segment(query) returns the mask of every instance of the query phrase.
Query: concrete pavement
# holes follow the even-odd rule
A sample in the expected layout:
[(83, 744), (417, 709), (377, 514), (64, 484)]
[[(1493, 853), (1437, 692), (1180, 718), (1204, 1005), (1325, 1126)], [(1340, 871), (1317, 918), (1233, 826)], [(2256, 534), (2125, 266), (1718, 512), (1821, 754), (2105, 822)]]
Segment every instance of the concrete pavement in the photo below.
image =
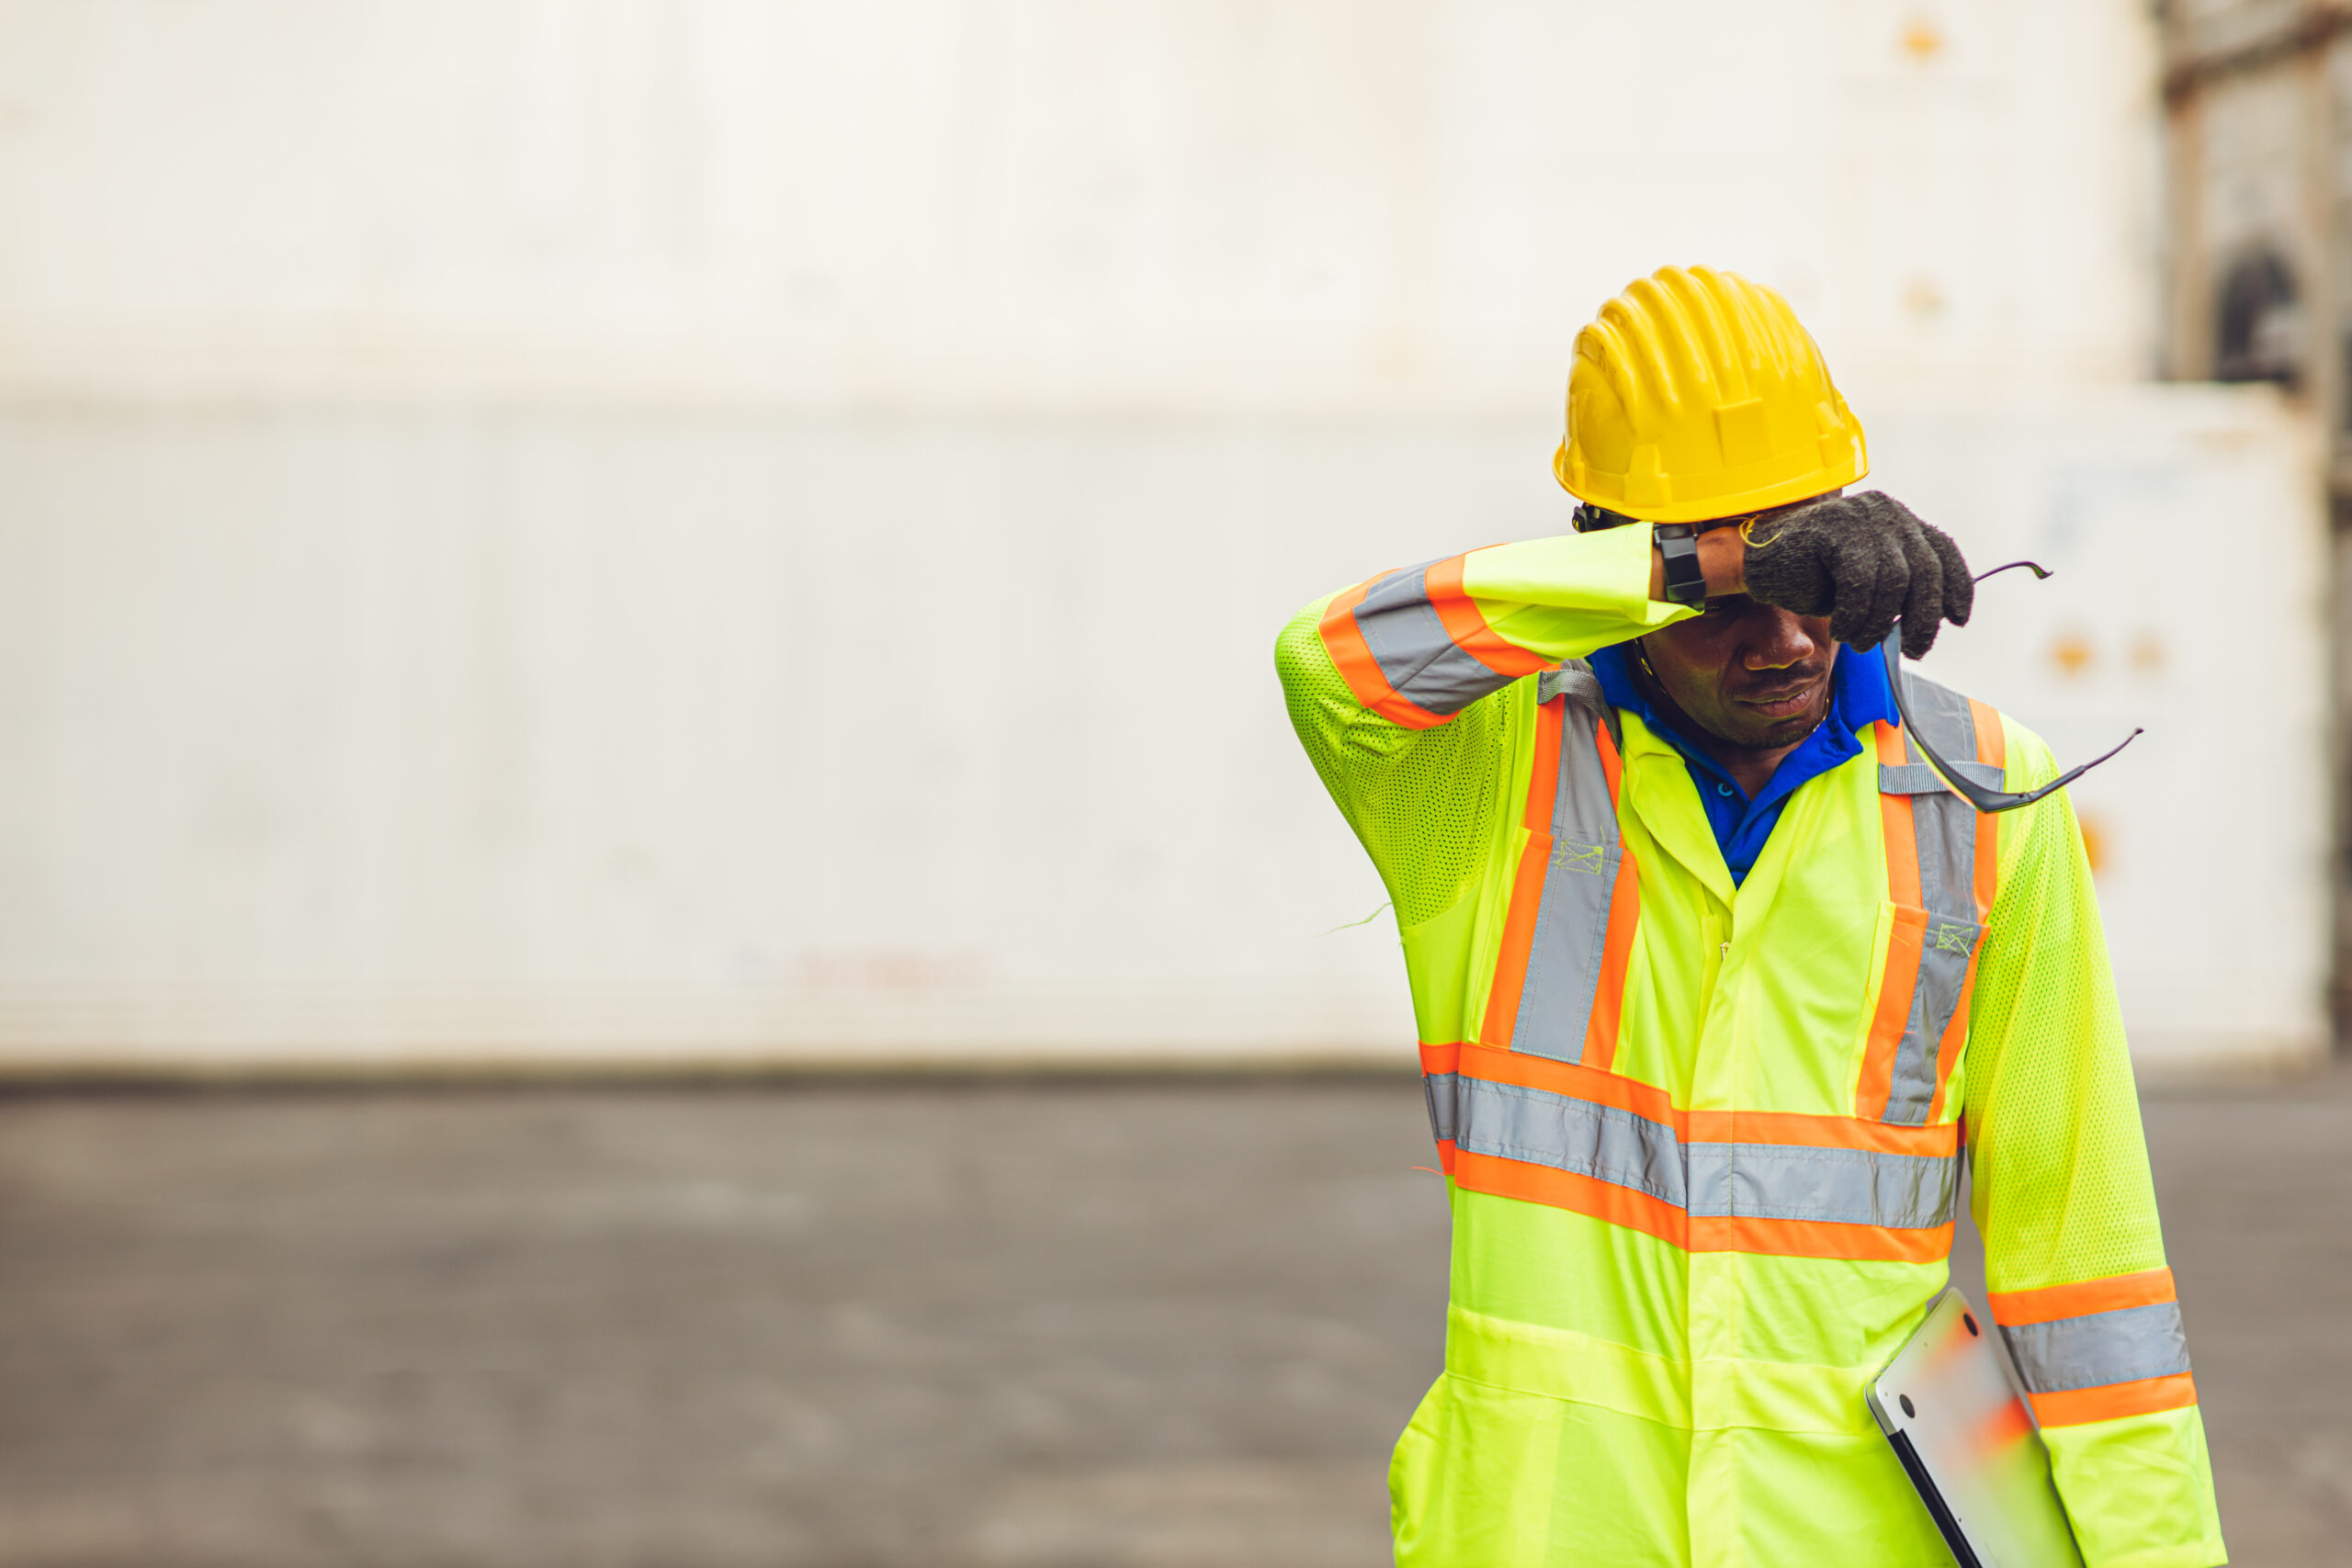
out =
[[(1385, 1452), (1440, 1359), (1447, 1220), (1416, 1088), (1408, 1079), (1206, 1080), (24, 1097), (0, 1101), (0, 1568), (327, 1568), (333, 1564), (880, 1568), (1167, 1568), (1385, 1562)], [(2283, 1568), (2340, 1563), (2352, 1533), (2352, 1075), (2150, 1102), (2147, 1116), (2237, 1563)]]

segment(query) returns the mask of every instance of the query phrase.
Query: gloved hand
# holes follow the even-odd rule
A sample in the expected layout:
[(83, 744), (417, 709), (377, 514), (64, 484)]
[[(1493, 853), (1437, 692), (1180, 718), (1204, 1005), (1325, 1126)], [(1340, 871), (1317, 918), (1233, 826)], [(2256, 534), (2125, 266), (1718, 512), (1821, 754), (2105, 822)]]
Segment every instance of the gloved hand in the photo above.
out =
[(1862, 649), (1883, 642), (1901, 616), (1903, 654), (1915, 660), (1930, 649), (1943, 620), (1964, 626), (1973, 608), (1973, 584), (1966, 562), (1951, 538), (1884, 493), (1873, 491), (1821, 502), (1754, 523), (1747, 527), (1744, 583), (1751, 598), (1804, 615), (1828, 615), (1833, 638)]

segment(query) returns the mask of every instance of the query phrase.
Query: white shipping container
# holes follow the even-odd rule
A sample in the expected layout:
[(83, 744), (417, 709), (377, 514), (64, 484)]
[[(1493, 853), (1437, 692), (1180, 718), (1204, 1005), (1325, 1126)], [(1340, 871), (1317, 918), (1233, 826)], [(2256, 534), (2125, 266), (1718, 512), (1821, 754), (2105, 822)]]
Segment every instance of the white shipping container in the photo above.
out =
[[(2058, 579), (1988, 588), (1984, 620), (1935, 656), (2080, 757), (2140, 721), (2151, 734), (2084, 785), (2137, 1038), (2167, 1060), (2317, 1048), (2323, 880), (2316, 485), (2300, 427), (2265, 399), (2129, 387), (2154, 364), (2154, 28), (2145, 6), (1705, 0), (1035, 6), (983, 0), (185, 3), (153, 8), (33, 0), (0, 7), (1, 209), (0, 344), (0, 1066), (68, 1067), (1410, 1055), (1399, 963), (1376, 883), (1289, 737), (1269, 666), (1273, 628), (1301, 601), (1373, 569), (1565, 525), (1547, 467), (1573, 333), (1626, 279), (1667, 261), (1730, 265), (1787, 292), (1865, 414), (1884, 480), (1987, 554), (2044, 553)], [(2260, 615), (2257, 636), (2208, 632), (2216, 598)]]
[[(483, 418), (384, 411), (139, 417), (93, 412), (0, 416), (0, 1060), (14, 1066), (800, 1062), (1250, 1056), (1410, 1059), (1411, 1028), (1391, 925), (1375, 880), (1293, 741), (1269, 663), (1275, 627), (1309, 596), (1390, 565), (1564, 526), (1545, 417), (1102, 420), (558, 413)], [(1955, 531), (1979, 563), (2033, 554), (2059, 575), (1987, 584), (1979, 619), (1931, 656), (1932, 672), (2010, 708), (2075, 761), (2143, 723), (2150, 733), (2082, 784), (2134, 1040), (2159, 1061), (2318, 1050), (2324, 957), (2319, 520), (2299, 433), (2266, 394), (2144, 388), (2013, 407), (1860, 399), (1883, 483)]]

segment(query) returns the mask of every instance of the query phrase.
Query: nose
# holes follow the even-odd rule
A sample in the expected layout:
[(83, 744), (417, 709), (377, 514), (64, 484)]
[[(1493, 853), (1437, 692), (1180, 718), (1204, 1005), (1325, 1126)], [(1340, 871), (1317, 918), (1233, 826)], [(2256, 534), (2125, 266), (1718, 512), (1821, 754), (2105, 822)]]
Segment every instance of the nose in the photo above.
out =
[(1820, 655), (1827, 647), (1826, 618), (1803, 617), (1780, 607), (1756, 604), (1744, 630), (1742, 662), (1747, 671), (1758, 672), (1788, 668)]

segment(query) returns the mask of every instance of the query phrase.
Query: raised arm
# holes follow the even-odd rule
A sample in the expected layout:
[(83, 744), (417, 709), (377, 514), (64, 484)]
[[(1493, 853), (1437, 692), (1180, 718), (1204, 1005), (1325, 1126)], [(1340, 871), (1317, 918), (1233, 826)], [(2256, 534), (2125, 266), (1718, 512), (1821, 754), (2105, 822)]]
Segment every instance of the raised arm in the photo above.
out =
[[(1689, 613), (1664, 602), (1662, 570), (1646, 525), (1492, 547), (1382, 574), (1325, 601), (1317, 621), (1318, 640), (1361, 708), (1407, 730), (1433, 728), (1494, 690), (1539, 669), (1658, 628)], [(1736, 530), (1720, 530), (1700, 540), (1713, 592), (1736, 592), (1742, 554)]]
[[(1327, 787), (1371, 855), (1407, 928), (1445, 912), (1476, 877), (1483, 826), (1506, 792), (1515, 709), (1496, 693), (1540, 669), (1670, 624), (1691, 612), (1662, 602), (1650, 528), (1639, 526), (1493, 547), (1387, 573), (1312, 603), (1293, 618), (1278, 638), (1276, 660), (1295, 728)], [(1737, 592), (1736, 529), (1702, 551), (1712, 592)], [(1430, 822), (1446, 823), (1447, 834), (1429, 835)]]

